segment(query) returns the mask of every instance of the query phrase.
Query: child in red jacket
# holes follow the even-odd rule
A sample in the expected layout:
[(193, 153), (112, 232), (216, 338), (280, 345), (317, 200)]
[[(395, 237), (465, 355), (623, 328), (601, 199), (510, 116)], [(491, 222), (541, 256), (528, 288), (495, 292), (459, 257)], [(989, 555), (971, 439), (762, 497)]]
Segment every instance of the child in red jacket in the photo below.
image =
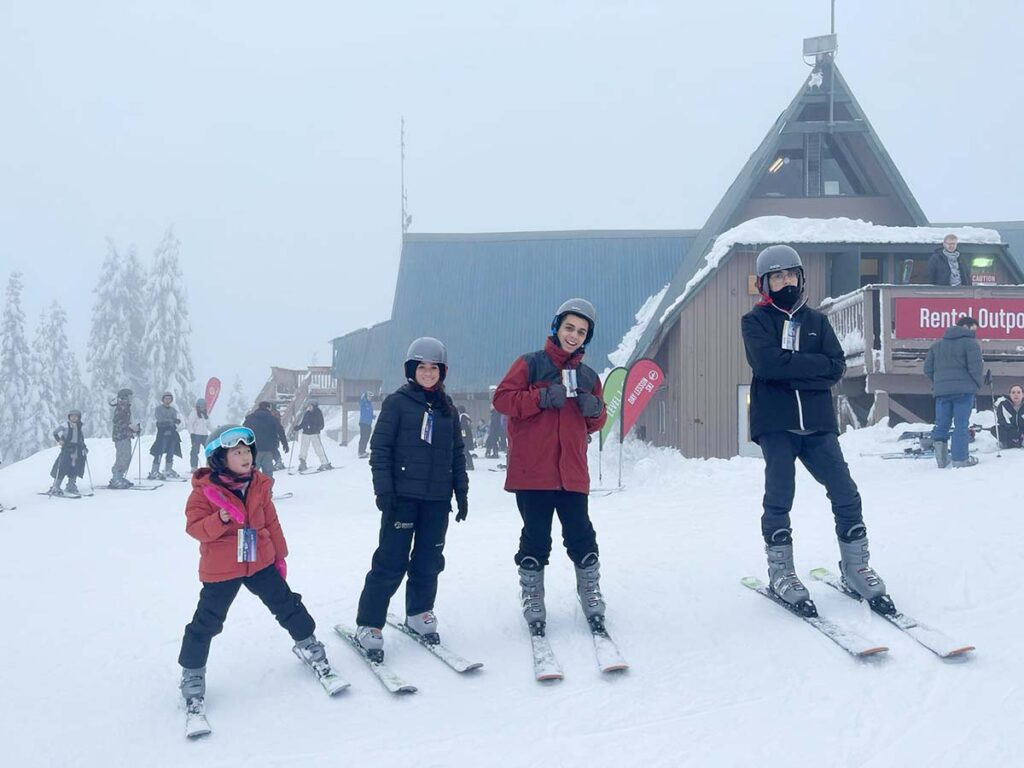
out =
[(344, 687), (329, 666), (323, 644), (314, 637), (315, 622), (305, 608), (299, 594), (292, 592), (285, 580), (287, 547), (271, 496), (272, 480), (254, 469), (255, 435), (249, 428), (234, 426), (215, 430), (205, 448), (207, 466), (193, 474), (193, 490), (186, 504), (186, 532), (200, 542), (199, 576), (203, 584), (196, 612), (185, 630), (178, 661), (183, 669), (181, 689), (189, 714), (202, 716), (205, 692), (205, 667), (212, 638), (221, 632), (229, 608), (242, 586), (260, 598), (294, 639), (294, 653), (311, 668), (331, 695)]

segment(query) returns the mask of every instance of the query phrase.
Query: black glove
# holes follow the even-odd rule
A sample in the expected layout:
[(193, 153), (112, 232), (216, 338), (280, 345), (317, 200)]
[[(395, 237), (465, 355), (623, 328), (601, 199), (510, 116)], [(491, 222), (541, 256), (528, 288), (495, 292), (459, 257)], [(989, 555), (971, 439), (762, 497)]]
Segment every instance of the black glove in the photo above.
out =
[(385, 514), (389, 512), (393, 506), (394, 502), (394, 495), (389, 493), (385, 494), (380, 494), (376, 495), (375, 500), (376, 506), (378, 510)]
[(567, 393), (565, 386), (560, 383), (553, 383), (547, 387), (539, 390), (539, 404), (542, 409), (559, 408), (563, 407), (566, 401)]
[(456, 502), (458, 511), (456, 517), (456, 522), (462, 522), (468, 517), (468, 497), (466, 493), (456, 494)]
[(586, 418), (595, 418), (600, 416), (602, 405), (600, 398), (588, 392), (578, 392), (576, 398), (581, 414)]
[(286, 454), (289, 453), (290, 449), (289, 445), (286, 442), (283, 446), (283, 449)]

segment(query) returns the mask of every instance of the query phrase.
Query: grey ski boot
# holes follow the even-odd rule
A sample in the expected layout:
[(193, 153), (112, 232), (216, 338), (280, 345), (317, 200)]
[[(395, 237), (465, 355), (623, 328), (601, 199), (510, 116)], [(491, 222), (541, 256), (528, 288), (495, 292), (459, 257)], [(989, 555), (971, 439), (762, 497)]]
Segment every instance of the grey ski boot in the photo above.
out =
[(323, 643), (317, 640), (314, 634), (294, 644), (293, 651), (297, 657), (314, 671), (318, 678), (324, 678), (332, 671), (327, 659)]
[(424, 643), (431, 645), (440, 644), (437, 619), (433, 611), (424, 611), (414, 614), (407, 615), (405, 623), (407, 627), (422, 637)]
[(585, 616), (593, 631), (603, 633), (605, 629), (604, 624), (605, 604), (600, 589), (600, 567), (597, 553), (590, 553), (584, 557), (580, 565), (575, 566), (577, 593)]
[(840, 536), (838, 540), (841, 558), (839, 564), (843, 584), (850, 590), (868, 601), (874, 611), (884, 614), (891, 614), (896, 612), (893, 602), (887, 593), (884, 582), (869, 564), (869, 545), (866, 533), (866, 528), (862, 523), (852, 527), (845, 536)]
[(381, 629), (367, 626), (358, 626), (356, 632), (356, 639), (368, 659), (372, 662), (382, 663), (384, 659), (383, 638)]
[(183, 697), (187, 703), (194, 699), (204, 700), (206, 687), (205, 683), (205, 666), (193, 669), (186, 668), (182, 668), (182, 677), (179, 687)]
[(939, 469), (945, 468), (949, 465), (950, 461), (948, 450), (948, 445), (946, 441), (935, 440), (933, 444), (935, 455), (936, 463)]
[(800, 580), (795, 571), (791, 533), (790, 529), (780, 529), (771, 535), (772, 544), (766, 544), (765, 551), (767, 556), (769, 589), (797, 613), (810, 617), (817, 616), (817, 611), (807, 589)]
[(522, 559), (518, 568), (523, 615), (533, 635), (544, 636), (545, 631), (546, 613), (544, 601), (544, 568), (535, 557), (529, 556)]

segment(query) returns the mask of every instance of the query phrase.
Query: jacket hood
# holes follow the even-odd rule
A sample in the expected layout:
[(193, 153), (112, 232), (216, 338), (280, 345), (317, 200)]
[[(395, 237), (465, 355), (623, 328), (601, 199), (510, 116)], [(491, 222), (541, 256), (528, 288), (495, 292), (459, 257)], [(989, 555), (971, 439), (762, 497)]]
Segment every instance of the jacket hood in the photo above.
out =
[(958, 326), (954, 325), (946, 330), (943, 336), (943, 339), (976, 338), (976, 332), (963, 326)]

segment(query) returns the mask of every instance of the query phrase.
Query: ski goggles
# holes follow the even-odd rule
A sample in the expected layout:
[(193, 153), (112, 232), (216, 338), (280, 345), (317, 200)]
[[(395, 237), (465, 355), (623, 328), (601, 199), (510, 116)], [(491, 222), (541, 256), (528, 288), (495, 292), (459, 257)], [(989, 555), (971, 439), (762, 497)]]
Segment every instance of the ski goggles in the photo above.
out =
[(245, 427), (234, 427), (226, 430), (217, 437), (206, 444), (204, 451), (205, 455), (208, 459), (217, 449), (222, 448), (229, 449), (235, 447), (240, 443), (250, 446), (254, 445), (256, 440), (254, 432), (250, 429)]

